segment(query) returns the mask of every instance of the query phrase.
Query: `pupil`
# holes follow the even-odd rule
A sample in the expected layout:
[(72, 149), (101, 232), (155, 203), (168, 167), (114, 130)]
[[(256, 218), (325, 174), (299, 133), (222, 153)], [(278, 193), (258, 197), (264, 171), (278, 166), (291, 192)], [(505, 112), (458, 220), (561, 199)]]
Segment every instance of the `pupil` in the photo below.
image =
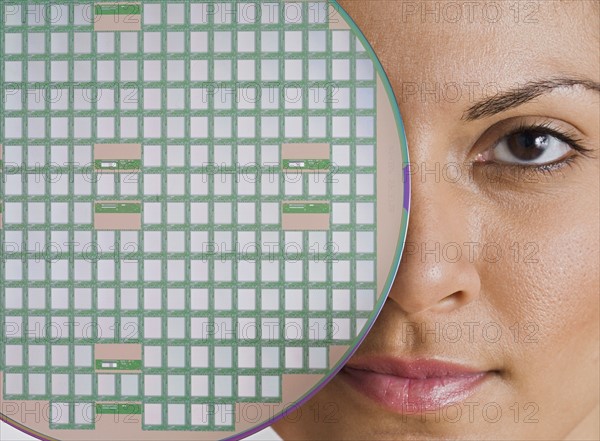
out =
[(511, 135), (508, 140), (508, 146), (512, 154), (519, 159), (524, 161), (537, 159), (542, 155), (547, 148), (549, 142), (548, 135), (538, 132), (529, 131), (525, 132), (522, 132)]

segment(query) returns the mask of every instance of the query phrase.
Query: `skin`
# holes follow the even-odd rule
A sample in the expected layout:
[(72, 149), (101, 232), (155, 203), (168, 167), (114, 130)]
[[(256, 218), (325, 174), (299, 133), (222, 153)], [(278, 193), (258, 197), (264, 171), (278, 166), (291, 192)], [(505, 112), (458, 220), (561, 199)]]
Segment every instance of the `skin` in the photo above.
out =
[[(407, 244), (439, 244), (473, 242), (498, 244), (504, 255), (499, 259), (470, 258), (465, 247), (460, 260), (424, 258), (419, 251), (405, 251), (392, 290), (372, 330), (351, 360), (382, 354), (406, 359), (427, 358), (452, 362), (495, 372), (467, 400), (477, 403), (470, 422), (468, 407), (462, 407), (463, 415), (456, 423), (445, 417), (402, 416), (387, 409), (350, 386), (338, 375), (301, 408), (300, 420), (282, 419), (272, 426), (286, 440), (304, 439), (419, 440), (448, 439), (540, 440), (600, 439), (599, 406), (599, 199), (600, 94), (591, 87), (576, 86), (555, 88), (520, 105), (474, 120), (464, 117), (480, 100), (489, 98), (479, 86), (471, 96), (463, 86), (460, 100), (415, 93), (407, 85), (433, 89), (436, 84), (475, 82), (480, 85), (491, 83), (502, 93), (518, 84), (563, 77), (600, 81), (598, 3), (547, 1), (537, 3), (536, 24), (517, 20), (505, 4), (499, 22), (463, 18), (456, 23), (413, 15), (403, 18), (402, 1), (344, 0), (339, 3), (355, 21), (375, 51), (389, 77), (402, 113), (412, 165), (463, 163), (463, 176), (473, 176), (455, 181), (413, 170), (411, 208)], [(512, 178), (508, 166), (474, 163), (488, 155), (498, 139), (521, 123), (541, 122), (576, 135), (591, 152), (586, 157), (570, 150), (576, 162), (550, 174), (532, 172)], [(403, 333), (409, 323), (443, 327), (452, 322), (461, 324), (464, 336), (457, 341), (420, 332)], [(495, 424), (485, 420), (482, 408), (492, 401), (502, 409), (502, 417)], [(502, 329), (501, 339), (485, 338), (481, 327), (491, 321)], [(470, 341), (464, 322), (479, 322)], [(494, 182), (483, 170), (502, 173)], [(514, 402), (521, 410), (515, 418)]]

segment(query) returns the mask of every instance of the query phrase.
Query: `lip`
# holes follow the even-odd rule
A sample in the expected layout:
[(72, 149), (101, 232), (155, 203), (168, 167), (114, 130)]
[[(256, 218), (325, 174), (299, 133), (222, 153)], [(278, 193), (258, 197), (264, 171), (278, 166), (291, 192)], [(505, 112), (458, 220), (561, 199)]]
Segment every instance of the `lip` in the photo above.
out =
[(479, 385), (491, 377), (493, 371), (471, 368), (463, 365), (425, 359), (409, 361), (396, 358), (370, 357), (366, 359), (352, 360), (340, 371), (339, 377), (359, 392), (394, 412), (407, 415), (435, 411), (451, 405), (460, 403), (473, 394)]

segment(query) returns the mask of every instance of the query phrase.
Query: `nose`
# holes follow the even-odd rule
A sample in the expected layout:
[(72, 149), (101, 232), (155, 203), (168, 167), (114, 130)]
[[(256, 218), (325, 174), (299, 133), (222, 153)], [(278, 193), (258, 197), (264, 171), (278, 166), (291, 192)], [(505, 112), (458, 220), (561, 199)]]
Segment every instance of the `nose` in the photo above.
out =
[(474, 219), (468, 205), (468, 198), (460, 198), (461, 189), (454, 183), (425, 178), (425, 183), (414, 174), (411, 184), (411, 205), (409, 223), (403, 256), (391, 290), (388, 299), (396, 303), (408, 316), (426, 311), (433, 312), (450, 312), (471, 302), (479, 296), (481, 285), (480, 277), (472, 251), (474, 242), (472, 238), (476, 233), (477, 224), (471, 225)]

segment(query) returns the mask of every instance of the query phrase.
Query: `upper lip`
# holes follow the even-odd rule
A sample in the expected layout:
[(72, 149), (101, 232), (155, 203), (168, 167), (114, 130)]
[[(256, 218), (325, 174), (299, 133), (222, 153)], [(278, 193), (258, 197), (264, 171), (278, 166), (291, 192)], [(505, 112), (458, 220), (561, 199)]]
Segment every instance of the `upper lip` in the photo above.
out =
[(370, 371), (376, 373), (396, 376), (409, 379), (418, 379), (470, 376), (486, 372), (489, 370), (475, 368), (456, 363), (441, 361), (433, 359), (421, 359), (407, 360), (394, 357), (371, 356), (353, 359), (344, 366), (353, 369)]

